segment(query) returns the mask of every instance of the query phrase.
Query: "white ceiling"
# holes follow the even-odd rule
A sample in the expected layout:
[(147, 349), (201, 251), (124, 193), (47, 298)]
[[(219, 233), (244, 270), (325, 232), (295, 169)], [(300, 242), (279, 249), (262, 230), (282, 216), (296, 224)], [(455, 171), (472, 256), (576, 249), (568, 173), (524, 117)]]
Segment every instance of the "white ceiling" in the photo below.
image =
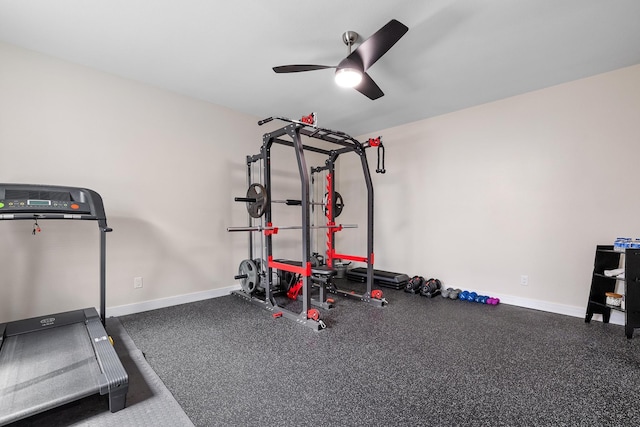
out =
[[(267, 1), (153, 0), (0, 0), (0, 40), (5, 42), (218, 104), (259, 117), (282, 116), (297, 118), (317, 111), (320, 126), (344, 131), (355, 136), (640, 63), (640, 0), (410, 0), (388, 1), (357, 0), (273, 0)], [(348, 53), (341, 39), (343, 31), (354, 30), (366, 39), (393, 17), (409, 27), (409, 32), (380, 60), (368, 72), (386, 94), (373, 102), (355, 90), (339, 88), (333, 82), (333, 70), (277, 75), (270, 69), (275, 65), (310, 64), (336, 65)]]

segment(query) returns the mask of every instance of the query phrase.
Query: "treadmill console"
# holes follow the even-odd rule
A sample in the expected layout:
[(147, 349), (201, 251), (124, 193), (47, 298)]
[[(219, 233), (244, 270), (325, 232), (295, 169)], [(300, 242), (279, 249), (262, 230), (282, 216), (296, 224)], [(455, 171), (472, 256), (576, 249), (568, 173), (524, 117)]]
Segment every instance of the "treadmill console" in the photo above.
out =
[[(0, 212), (5, 213), (16, 213), (18, 212), (25, 213), (58, 212), (63, 213), (83, 213), (90, 214), (91, 211), (88, 203), (72, 200), (69, 192), (65, 195), (56, 195), (54, 199), (47, 195), (43, 195), (48, 198), (33, 198), (14, 197), (20, 195), (14, 195), (8, 192), (5, 199), (0, 199)], [(40, 193), (38, 196), (43, 197)]]
[(72, 219), (97, 220), (100, 227), (107, 227), (103, 204), (100, 195), (92, 190), (84, 188), (46, 185), (15, 184), (0, 183), (0, 220), (30, 219), (34, 218), (43, 219)]

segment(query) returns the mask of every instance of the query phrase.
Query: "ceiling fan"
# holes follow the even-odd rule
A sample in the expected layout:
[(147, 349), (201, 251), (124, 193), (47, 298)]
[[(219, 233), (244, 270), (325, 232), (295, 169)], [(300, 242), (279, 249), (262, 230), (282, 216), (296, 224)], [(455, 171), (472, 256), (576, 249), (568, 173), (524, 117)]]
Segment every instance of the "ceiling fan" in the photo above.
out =
[(366, 71), (378, 60), (408, 31), (408, 27), (393, 18), (375, 33), (363, 42), (352, 52), (351, 48), (358, 38), (358, 33), (351, 31), (345, 32), (342, 37), (348, 48), (348, 56), (341, 61), (337, 66), (317, 65), (288, 65), (272, 67), (275, 73), (288, 73), (310, 71), (332, 68), (336, 68), (335, 79), (337, 84), (347, 87), (352, 87), (372, 100), (378, 99), (384, 95), (382, 91)]

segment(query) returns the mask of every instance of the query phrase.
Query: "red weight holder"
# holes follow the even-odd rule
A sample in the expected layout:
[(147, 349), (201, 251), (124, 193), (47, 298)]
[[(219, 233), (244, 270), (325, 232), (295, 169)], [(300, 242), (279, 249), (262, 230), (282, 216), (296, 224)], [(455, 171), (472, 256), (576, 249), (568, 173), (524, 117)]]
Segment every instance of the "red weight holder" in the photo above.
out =
[[(331, 173), (328, 173), (326, 177), (326, 193), (327, 195), (325, 215), (327, 219), (327, 225), (329, 226), (334, 225), (333, 211), (332, 188), (332, 183), (333, 177)], [(334, 250), (333, 235), (332, 228), (328, 228), (326, 233), (327, 259), (327, 265), (332, 266), (333, 264), (333, 254)]]
[(315, 113), (311, 113), (311, 114), (307, 116), (303, 116), (301, 119), (301, 122), (306, 124), (313, 125), (315, 124)]
[(309, 309), (307, 313), (307, 318), (316, 321), (318, 321), (320, 317), (320, 314), (318, 310), (316, 309)]
[(300, 267), (285, 263), (273, 261), (273, 256), (269, 254), (268, 261), (268, 267), (290, 272), (300, 274), (306, 277), (311, 276), (311, 263), (307, 262), (304, 266)]
[(341, 224), (337, 226), (336, 226), (335, 222), (331, 221), (330, 220), (327, 224), (328, 229), (327, 233), (335, 233), (343, 230), (343, 226)]
[(272, 223), (269, 222), (265, 225), (269, 228), (264, 230), (264, 235), (267, 236), (273, 235), (278, 233), (278, 227), (272, 227)]
[(287, 291), (287, 297), (292, 300), (296, 300), (298, 296), (301, 292), (303, 284), (304, 283), (300, 280)]
[[(369, 261), (366, 257), (357, 256), (344, 254), (335, 253), (335, 251), (332, 251), (331, 257), (334, 259), (339, 259), (358, 262), (362, 262), (365, 263)], [(371, 262), (373, 265), (373, 254), (371, 254)]]
[(383, 293), (381, 290), (377, 289), (376, 290), (372, 290), (371, 295), (372, 298), (377, 299), (379, 300), (383, 298)]
[(369, 146), (374, 147), (380, 146), (381, 142), (381, 138), (380, 136), (376, 138), (371, 138), (368, 140), (369, 144)]
[(279, 318), (283, 316), (283, 312), (279, 311), (281, 312), (276, 312), (272, 314), (272, 316), (274, 319)]

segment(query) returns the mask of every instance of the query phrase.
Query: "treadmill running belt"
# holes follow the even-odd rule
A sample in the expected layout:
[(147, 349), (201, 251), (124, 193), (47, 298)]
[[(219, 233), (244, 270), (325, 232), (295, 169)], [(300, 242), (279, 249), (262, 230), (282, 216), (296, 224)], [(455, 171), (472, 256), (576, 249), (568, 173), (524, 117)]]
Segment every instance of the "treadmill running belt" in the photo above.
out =
[(93, 394), (98, 390), (100, 371), (91, 342), (84, 323), (77, 323), (46, 330), (7, 337), (0, 351), (0, 425), (42, 412)]

